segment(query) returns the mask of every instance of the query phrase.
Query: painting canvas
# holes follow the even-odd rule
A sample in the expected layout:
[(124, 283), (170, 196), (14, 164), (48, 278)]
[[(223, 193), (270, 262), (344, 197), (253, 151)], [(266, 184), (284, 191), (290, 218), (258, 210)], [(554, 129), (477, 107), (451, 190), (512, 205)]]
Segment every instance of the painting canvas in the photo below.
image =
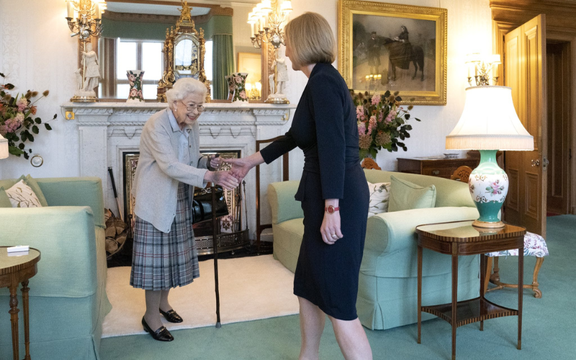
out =
[(261, 82), (261, 53), (254, 53), (238, 52), (237, 72), (244, 72), (249, 74), (247, 78), (247, 83), (255, 84), (257, 82)]
[(372, 92), (399, 91), (402, 97), (414, 99), (413, 104), (446, 105), (446, 39), (447, 13), (445, 9), (359, 1), (341, 0), (339, 10), (339, 50), (340, 55), (339, 64), (340, 70), (350, 89)]

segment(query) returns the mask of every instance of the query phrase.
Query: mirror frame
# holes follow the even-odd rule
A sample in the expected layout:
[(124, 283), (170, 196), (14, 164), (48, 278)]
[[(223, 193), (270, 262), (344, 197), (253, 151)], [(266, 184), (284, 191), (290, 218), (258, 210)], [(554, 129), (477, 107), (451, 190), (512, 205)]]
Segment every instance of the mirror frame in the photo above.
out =
[(164, 72), (162, 77), (158, 84), (157, 91), (157, 102), (167, 102), (166, 93), (172, 86), (176, 80), (175, 69), (175, 49), (177, 44), (181, 41), (186, 39), (190, 39), (194, 45), (199, 46), (198, 67), (198, 80), (205, 84), (208, 91), (206, 97), (206, 102), (210, 102), (210, 84), (206, 78), (204, 68), (205, 44), (204, 35), (204, 31), (201, 27), (199, 32), (196, 30), (194, 22), (191, 17), (189, 5), (185, 1), (181, 10), (181, 15), (176, 24), (176, 28), (171, 28), (166, 30), (166, 38), (163, 51), (164, 55)]

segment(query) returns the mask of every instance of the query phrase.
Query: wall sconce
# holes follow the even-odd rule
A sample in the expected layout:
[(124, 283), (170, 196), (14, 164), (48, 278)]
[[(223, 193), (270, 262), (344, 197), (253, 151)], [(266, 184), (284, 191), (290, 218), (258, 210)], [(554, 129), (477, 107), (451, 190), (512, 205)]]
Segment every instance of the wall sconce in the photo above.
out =
[(485, 56), (476, 53), (468, 55), (466, 63), (468, 68), (468, 82), (470, 86), (475, 86), (498, 85), (498, 65), (501, 64), (500, 55), (496, 54)]
[[(82, 62), (82, 68), (76, 71), (77, 83), (77, 91), (70, 101), (77, 102), (95, 102), (97, 98), (93, 89), (98, 86), (99, 73), (96, 77), (97, 70), (93, 70), (97, 66), (96, 53), (92, 51), (90, 43), (87, 51), (87, 45), (92, 37), (98, 38), (102, 32), (101, 16), (107, 7), (105, 1), (79, 0), (67, 0), (67, 14), (66, 18), (72, 37), (78, 36), (82, 46), (83, 59)], [(87, 71), (86, 56), (89, 56), (94, 64)]]
[(84, 42), (88, 41), (91, 36), (97, 37), (100, 36), (102, 30), (101, 17), (102, 12), (106, 9), (106, 5), (105, 1), (77, 0), (67, 0), (67, 14), (66, 18), (69, 27), (72, 33), (71, 36), (79, 36), (81, 41)]
[(287, 20), (292, 9), (291, 1), (287, 0), (262, 0), (253, 10), (248, 16), (248, 23), (251, 27), (251, 39), (252, 43), (255, 48), (261, 48), (263, 42), (270, 42), (276, 50), (280, 45), (284, 45), (284, 37), (283, 26)]

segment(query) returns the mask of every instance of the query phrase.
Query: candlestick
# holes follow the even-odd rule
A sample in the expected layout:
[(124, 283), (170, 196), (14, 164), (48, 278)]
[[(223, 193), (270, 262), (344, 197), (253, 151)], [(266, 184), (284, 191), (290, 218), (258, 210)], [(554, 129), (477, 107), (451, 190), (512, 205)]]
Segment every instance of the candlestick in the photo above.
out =
[(67, 17), (70, 18), (74, 18), (74, 10), (73, 3), (70, 1), (68, 1), (67, 4)]

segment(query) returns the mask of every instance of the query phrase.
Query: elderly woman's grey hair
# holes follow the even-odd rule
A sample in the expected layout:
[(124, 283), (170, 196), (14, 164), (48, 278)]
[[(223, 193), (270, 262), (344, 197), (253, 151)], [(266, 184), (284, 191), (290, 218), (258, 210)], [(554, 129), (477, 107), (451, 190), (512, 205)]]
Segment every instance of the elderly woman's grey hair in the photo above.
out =
[(206, 97), (207, 89), (204, 83), (192, 78), (182, 78), (177, 80), (171, 89), (166, 92), (167, 102), (171, 104), (176, 101), (182, 100), (186, 97), (191, 94), (198, 94), (202, 95), (202, 99)]

